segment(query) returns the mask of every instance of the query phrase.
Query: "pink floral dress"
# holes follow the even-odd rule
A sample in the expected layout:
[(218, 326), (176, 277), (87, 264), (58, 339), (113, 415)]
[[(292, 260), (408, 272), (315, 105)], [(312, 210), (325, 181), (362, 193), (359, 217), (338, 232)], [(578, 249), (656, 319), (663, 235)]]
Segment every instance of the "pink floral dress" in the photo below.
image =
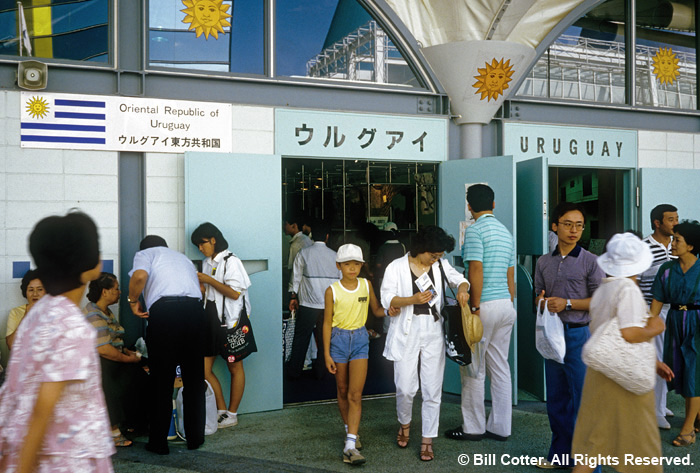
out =
[(27, 433), (40, 386), (45, 382), (75, 381), (66, 386), (56, 404), (39, 452), (38, 472), (113, 472), (110, 456), (115, 452), (101, 384), (100, 362), (95, 346), (96, 332), (78, 307), (65, 297), (45, 295), (29, 312), (19, 327), (7, 369), (6, 380), (0, 391), (0, 471), (11, 472), (16, 471), (20, 450)]

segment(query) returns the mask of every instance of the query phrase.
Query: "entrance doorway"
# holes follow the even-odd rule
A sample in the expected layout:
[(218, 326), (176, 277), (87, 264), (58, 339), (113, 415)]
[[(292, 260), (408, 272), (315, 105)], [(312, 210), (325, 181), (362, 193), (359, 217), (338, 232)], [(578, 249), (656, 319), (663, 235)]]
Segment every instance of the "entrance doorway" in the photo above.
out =
[[(297, 214), (310, 221), (322, 219), (331, 225), (331, 239), (327, 245), (335, 250), (344, 243), (359, 244), (367, 253), (366, 277), (372, 279), (373, 261), (378, 249), (391, 234), (383, 230), (387, 222), (394, 222), (398, 230), (398, 239), (407, 247), (419, 227), (437, 224), (437, 163), (377, 161), (345, 159), (284, 158), (282, 162), (282, 215)], [(321, 379), (314, 377), (313, 370), (308, 369), (299, 378), (291, 379), (285, 375), (283, 386), (283, 402), (287, 404), (332, 399), (336, 397), (335, 379), (326, 371)], [(395, 391), (393, 380), (393, 365), (382, 356), (385, 338), (379, 319), (376, 327), (381, 335), (370, 342), (368, 373), (364, 394), (369, 395), (391, 393)], [(290, 272), (284, 269), (282, 283), (284, 324), (285, 328), (285, 359), (289, 351), (286, 344), (291, 344), (291, 338), (286, 332), (293, 324), (288, 308), (288, 284)], [(288, 261), (289, 244), (283, 244), (282, 262)], [(323, 360), (323, 354), (316, 351), (313, 355)]]
[[(560, 202), (569, 202), (580, 203), (586, 211), (586, 225), (579, 244), (598, 256), (604, 252), (604, 246), (608, 239), (613, 235), (633, 228), (633, 214), (631, 206), (631, 170), (583, 168), (549, 167), (549, 216)], [(547, 222), (547, 229), (551, 229), (551, 223)]]

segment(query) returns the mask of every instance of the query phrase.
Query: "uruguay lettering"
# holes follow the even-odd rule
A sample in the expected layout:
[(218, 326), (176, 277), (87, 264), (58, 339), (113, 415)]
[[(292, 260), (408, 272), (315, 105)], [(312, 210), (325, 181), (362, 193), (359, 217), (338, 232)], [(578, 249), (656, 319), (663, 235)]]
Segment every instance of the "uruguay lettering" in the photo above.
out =
[[(606, 140), (585, 140), (585, 152), (583, 146), (583, 142), (579, 143), (577, 139), (570, 139), (567, 143), (564, 139), (564, 146), (568, 147), (568, 151), (571, 156), (578, 156), (580, 151), (581, 155), (595, 156), (600, 157), (622, 157), (623, 142), (617, 141), (610, 143)], [(560, 154), (562, 150), (562, 138), (554, 138), (547, 140), (542, 137), (536, 137), (535, 145), (537, 154), (543, 154), (552, 153), (556, 155)], [(520, 136), (520, 152), (527, 153), (529, 149), (529, 137), (525, 136)]]

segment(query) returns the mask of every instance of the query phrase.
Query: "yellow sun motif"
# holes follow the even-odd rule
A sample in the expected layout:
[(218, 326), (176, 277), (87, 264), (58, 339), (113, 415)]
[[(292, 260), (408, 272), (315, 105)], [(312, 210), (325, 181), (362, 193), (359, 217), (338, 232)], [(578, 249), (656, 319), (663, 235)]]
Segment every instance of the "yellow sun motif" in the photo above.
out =
[(665, 48), (661, 47), (653, 59), (653, 72), (661, 84), (673, 84), (674, 80), (680, 75), (678, 64), (679, 60), (671, 48)]
[(514, 73), (509, 59), (504, 62), (504, 57), (499, 62), (494, 58), (491, 64), (485, 63), (486, 68), (478, 68), (479, 75), (474, 77), (478, 81), (471, 86), (478, 89), (475, 94), (481, 93), (480, 101), (488, 97), (489, 102), (492, 99), (497, 100), (499, 94), (503, 96), (503, 91), (509, 87), (508, 83), (512, 80), (511, 78)]
[(222, 4), (223, 0), (182, 0), (182, 2), (187, 8), (180, 11), (186, 14), (185, 18), (181, 21), (184, 23), (190, 23), (189, 31), (195, 29), (196, 37), (200, 37), (203, 32), (207, 41), (210, 34), (218, 40), (218, 33), (226, 34), (223, 28), (232, 24), (226, 20), (232, 16), (226, 11), (230, 8), (230, 4)]
[(49, 103), (40, 97), (32, 97), (26, 104), (26, 112), (34, 118), (44, 118), (48, 114), (49, 108)]

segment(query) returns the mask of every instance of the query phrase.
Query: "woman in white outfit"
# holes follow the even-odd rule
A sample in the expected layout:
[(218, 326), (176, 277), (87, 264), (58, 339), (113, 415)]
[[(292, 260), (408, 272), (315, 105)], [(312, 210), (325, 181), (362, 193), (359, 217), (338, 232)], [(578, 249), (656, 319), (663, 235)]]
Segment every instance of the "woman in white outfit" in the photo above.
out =
[[(206, 258), (202, 265), (202, 272), (197, 273), (206, 301), (205, 310), (207, 317), (205, 356), (205, 378), (211, 385), (215, 395), (218, 413), (218, 429), (237, 425), (237, 411), (243, 396), (245, 385), (245, 374), (242, 360), (235, 359), (223, 350), (226, 338), (226, 329), (234, 328), (243, 309), (249, 315), (251, 310), (247, 291), (251, 283), (240, 259), (228, 250), (228, 243), (218, 228), (211, 223), (207, 222), (201, 225), (192, 233), (191, 240)], [(212, 369), (217, 356), (221, 356), (226, 360), (231, 379), (229, 404), (227, 409), (221, 386)]]
[[(437, 437), (445, 359), (445, 345), (440, 310), (443, 304), (443, 284), (440, 267), (441, 263), (449, 287), (458, 288), (457, 297), (460, 305), (465, 306), (468, 302), (469, 282), (443, 258), (444, 253), (454, 250), (455, 240), (439, 227), (429, 226), (421, 229), (414, 237), (409, 253), (387, 265), (381, 288), (381, 301), (383, 306), (400, 308), (399, 314), (391, 318), (383, 356), (394, 362), (394, 375), (396, 388), (398, 421), (401, 425), (397, 437), (397, 445), (402, 448), (408, 447), (413, 399), (420, 385), (422, 396), (422, 436), (420, 459), (427, 462), (434, 458), (432, 439)], [(433, 288), (422, 290), (417, 280), (427, 275)], [(420, 360), (420, 380), (417, 372)], [(435, 296), (435, 305), (429, 304)]]

